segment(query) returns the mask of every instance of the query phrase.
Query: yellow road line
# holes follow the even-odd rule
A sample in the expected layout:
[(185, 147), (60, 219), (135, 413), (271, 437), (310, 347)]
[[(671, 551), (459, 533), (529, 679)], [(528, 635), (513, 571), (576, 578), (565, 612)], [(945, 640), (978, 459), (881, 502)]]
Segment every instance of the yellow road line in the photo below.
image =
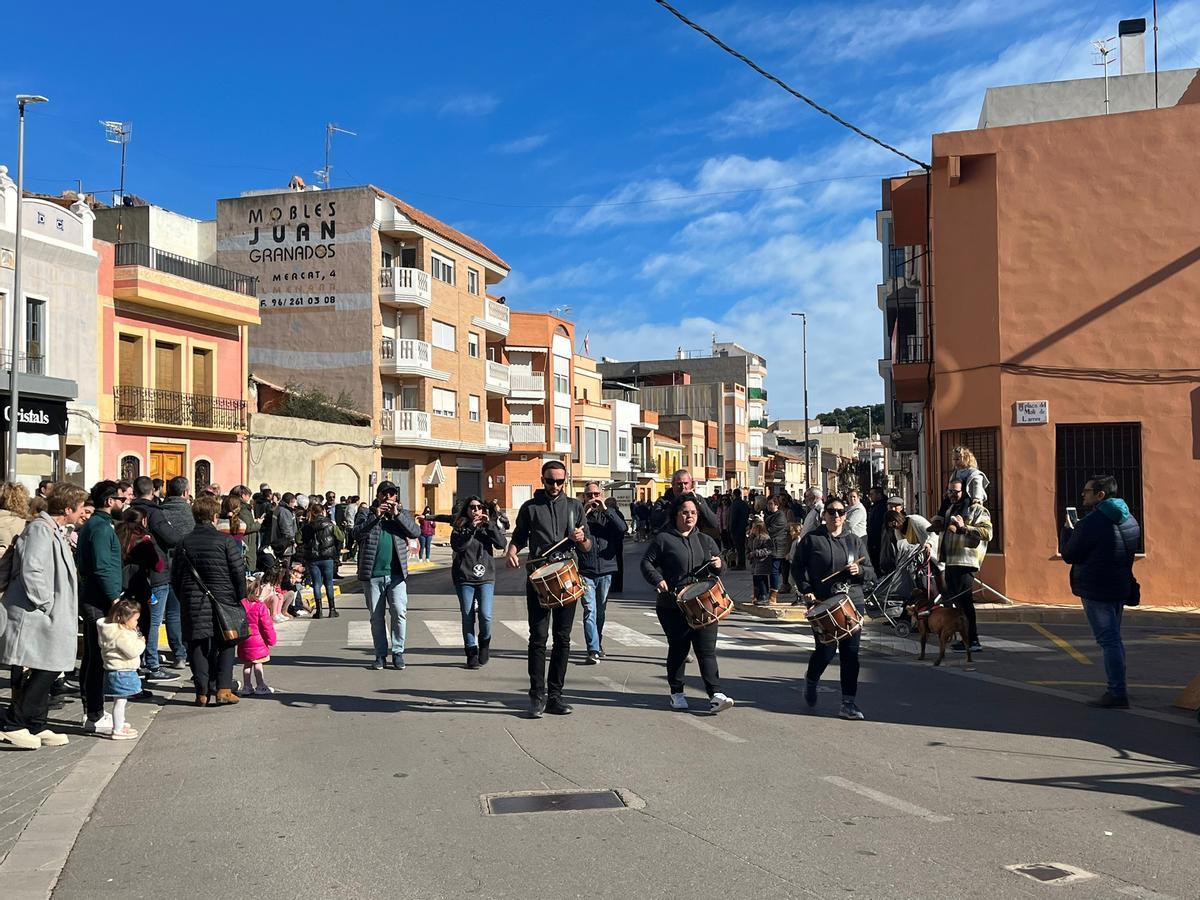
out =
[(1084, 665), (1091, 665), (1091, 660), (1085, 655), (1075, 648), (1065, 639), (1053, 633), (1038, 623), (1029, 623), (1031, 627), (1050, 640), (1057, 646), (1073, 658), (1078, 662)]
[[(1062, 680), (1033, 680), (1026, 683), (1043, 686), (1089, 686), (1102, 687), (1106, 686), (1106, 682), (1096, 681)], [(1175, 690), (1183, 689), (1184, 685), (1153, 684), (1131, 684), (1127, 687), (1142, 689), (1152, 689)]]

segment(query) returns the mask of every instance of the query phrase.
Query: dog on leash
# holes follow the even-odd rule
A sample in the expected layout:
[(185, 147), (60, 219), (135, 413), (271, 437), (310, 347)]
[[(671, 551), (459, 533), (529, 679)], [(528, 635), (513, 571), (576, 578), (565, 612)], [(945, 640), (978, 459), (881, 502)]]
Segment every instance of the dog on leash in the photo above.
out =
[(966, 648), (967, 663), (972, 662), (971, 658), (968, 623), (964, 612), (957, 606), (934, 605), (924, 590), (919, 588), (913, 591), (912, 602), (905, 607), (906, 612), (917, 625), (920, 637), (920, 651), (919, 660), (926, 659), (926, 645), (930, 633), (936, 634), (939, 642), (939, 654), (933, 665), (938, 667), (945, 657), (947, 646), (957, 633)]

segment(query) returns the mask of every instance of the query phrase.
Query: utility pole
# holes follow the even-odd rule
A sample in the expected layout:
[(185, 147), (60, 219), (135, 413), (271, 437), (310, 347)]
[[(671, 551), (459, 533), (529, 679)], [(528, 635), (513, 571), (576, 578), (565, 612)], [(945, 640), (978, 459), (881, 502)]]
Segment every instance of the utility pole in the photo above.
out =
[(16, 97), (19, 115), (18, 125), (17, 196), (12, 308), (12, 324), (10, 338), (10, 391), (7, 429), (7, 482), (17, 482), (17, 453), (19, 410), (19, 336), (21, 328), (21, 311), (23, 300), (21, 281), (22, 265), (22, 230), (25, 106), (29, 104), (48, 102), (48, 98), (38, 95), (21, 94)]
[(333, 137), (334, 133), (341, 133), (357, 137), (357, 133), (338, 127), (335, 123), (329, 122), (326, 126), (325, 149), (325, 163), (324, 168), (314, 172), (323, 183), (324, 189), (328, 190), (330, 186), (331, 174), (331, 157)]
[(807, 370), (807, 318), (804, 312), (793, 312), (792, 315), (802, 319), (802, 349), (803, 407), (805, 424), (804, 424), (806, 479), (809, 487), (815, 486), (813, 483), (811, 462)]
[(101, 120), (100, 124), (106, 129), (107, 141), (114, 144), (119, 144), (121, 148), (121, 154), (119, 184), (119, 191), (120, 201), (118, 205), (118, 210), (116, 234), (116, 242), (118, 246), (122, 241), (122, 220), (125, 203), (124, 191), (127, 145), (131, 139), (132, 131), (132, 122), (126, 122)]
[(1114, 52), (1109, 43), (1116, 40), (1116, 36), (1103, 39), (1099, 39), (1092, 42), (1099, 56), (1099, 60), (1092, 64), (1102, 68), (1104, 81), (1104, 115), (1109, 114), (1108, 66), (1114, 61), (1108, 57)]

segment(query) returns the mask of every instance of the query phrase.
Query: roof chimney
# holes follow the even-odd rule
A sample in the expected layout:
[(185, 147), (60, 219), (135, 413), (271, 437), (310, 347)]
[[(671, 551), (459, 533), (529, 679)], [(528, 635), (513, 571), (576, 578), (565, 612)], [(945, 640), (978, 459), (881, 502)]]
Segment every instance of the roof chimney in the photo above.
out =
[(1146, 18), (1120, 20), (1118, 30), (1120, 41), (1120, 75), (1146, 73), (1145, 52)]

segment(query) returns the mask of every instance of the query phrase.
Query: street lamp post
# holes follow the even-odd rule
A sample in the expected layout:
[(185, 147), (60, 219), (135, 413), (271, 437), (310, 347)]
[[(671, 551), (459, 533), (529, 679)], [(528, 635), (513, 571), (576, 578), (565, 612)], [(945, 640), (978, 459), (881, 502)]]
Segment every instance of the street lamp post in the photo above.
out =
[(793, 312), (792, 315), (802, 319), (802, 355), (803, 361), (802, 365), (804, 420), (805, 460), (806, 466), (806, 479), (810, 488), (814, 486), (812, 480), (811, 457), (809, 443), (810, 434), (809, 423), (808, 389), (807, 382), (807, 318), (804, 312)]
[(17, 450), (19, 411), (19, 396), (18, 373), (19, 363), (18, 342), (21, 324), (20, 318), (22, 302), (21, 278), (22, 268), (22, 227), (24, 156), (24, 134), (25, 108), (28, 104), (48, 102), (48, 98), (38, 95), (21, 94), (16, 97), (18, 108), (17, 199), (15, 223), (15, 239), (10, 350), (10, 391), (7, 436), (7, 481), (15, 483), (17, 472)]

